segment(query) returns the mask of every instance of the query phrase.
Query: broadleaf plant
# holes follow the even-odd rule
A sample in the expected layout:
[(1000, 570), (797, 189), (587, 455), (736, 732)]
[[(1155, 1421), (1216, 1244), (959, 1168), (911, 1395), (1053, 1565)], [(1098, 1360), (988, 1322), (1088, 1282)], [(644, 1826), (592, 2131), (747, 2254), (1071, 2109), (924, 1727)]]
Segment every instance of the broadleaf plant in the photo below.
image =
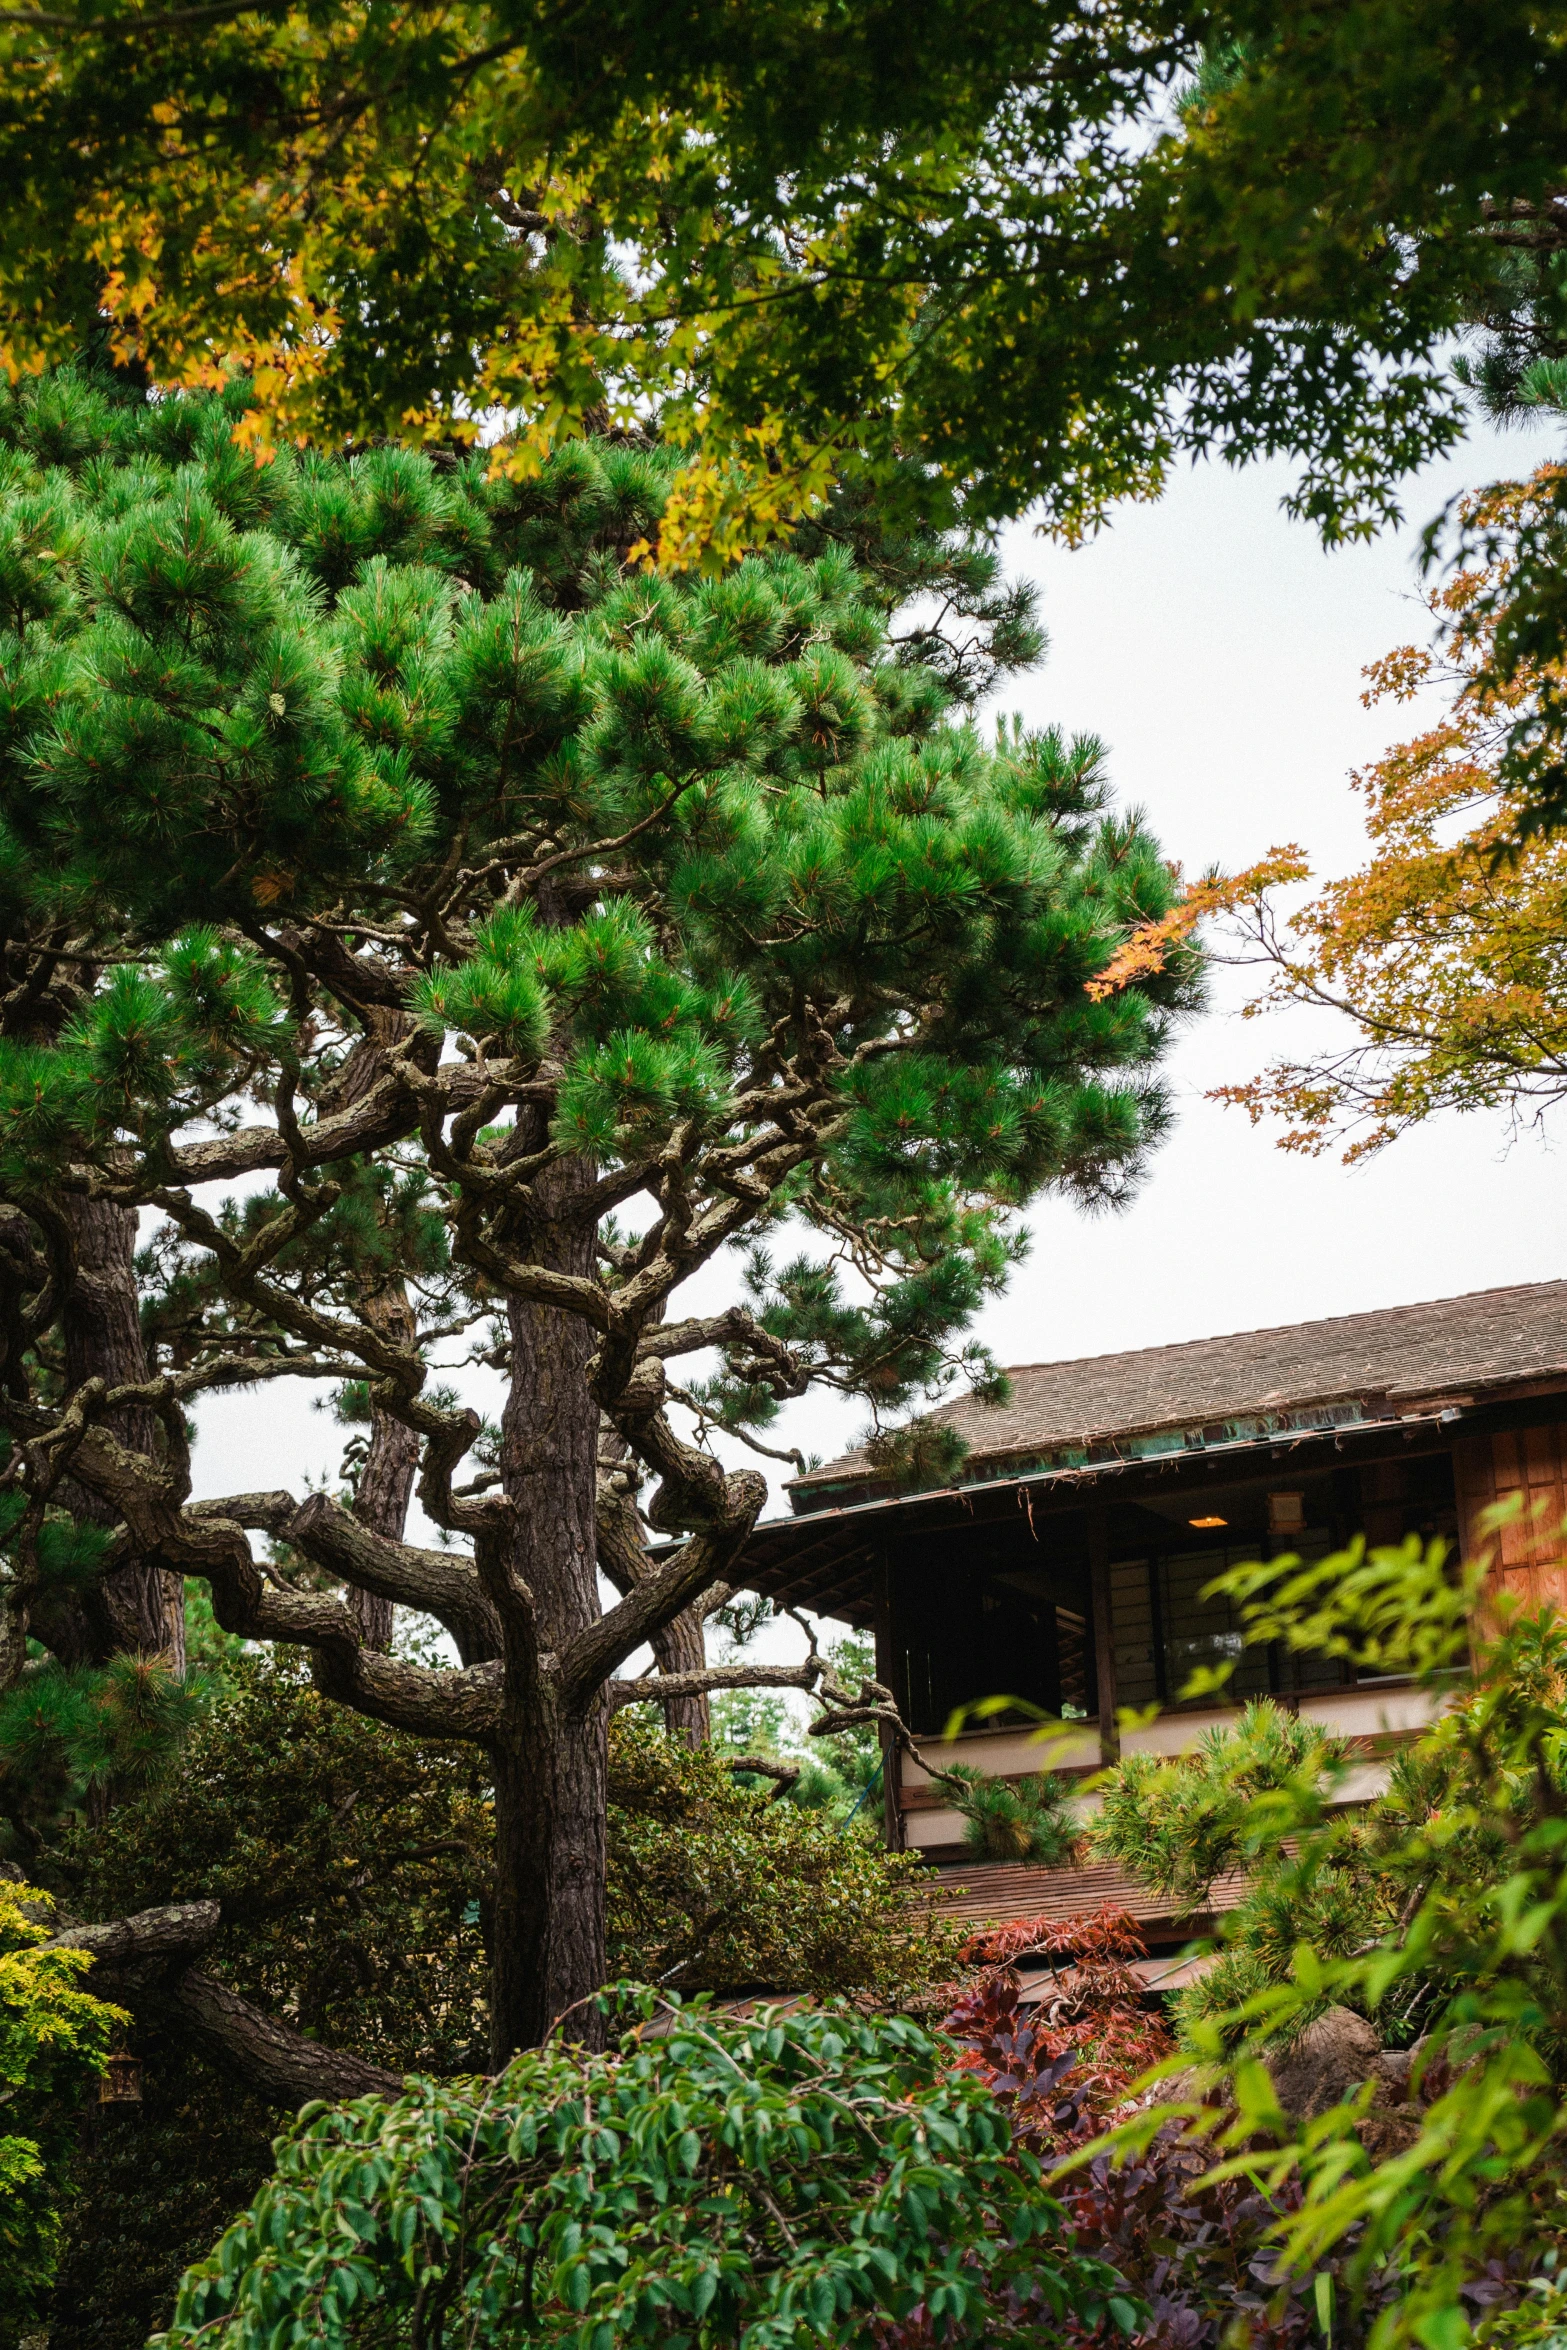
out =
[(519, 2057), (496, 2082), (411, 2083), (403, 2098), (307, 2112), (279, 2149), (278, 2173), (185, 2284), (161, 2350), (196, 2342), (233, 2350), (307, 2339), (327, 2350), (370, 2338), (431, 2340), (434, 2328), (472, 2343), (753, 2345), (755, 2350), (797, 2350), (926, 2320), (948, 2344), (1046, 2344), (1071, 2310), (1116, 2336), (1137, 2314), (1109, 2265), (1069, 2250), (1034, 2154), (1012, 2145), (1004, 2108), (972, 2073), (953, 2069), (948, 2045), (908, 2019), (765, 2008), (740, 2020), (633, 1991), (642, 2020), (609, 2055), (551, 2047)]

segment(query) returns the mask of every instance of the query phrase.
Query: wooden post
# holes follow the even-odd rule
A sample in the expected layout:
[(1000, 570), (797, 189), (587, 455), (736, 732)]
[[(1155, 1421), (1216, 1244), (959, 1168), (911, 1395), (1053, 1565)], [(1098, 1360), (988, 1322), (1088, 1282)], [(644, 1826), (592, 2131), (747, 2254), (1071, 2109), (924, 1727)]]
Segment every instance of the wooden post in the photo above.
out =
[[(884, 1840), (889, 1851), (903, 1850), (905, 1840), (901, 1798), (901, 1749), (893, 1731), (883, 1723), (879, 1732), (881, 1752)], [(873, 1629), (876, 1677), (884, 1686), (892, 1689), (902, 1711), (906, 1702), (897, 1685), (894, 1669), (890, 1567), (883, 1551), (876, 1572), (877, 1603)]]
[(1107, 1513), (1102, 1505), (1094, 1505), (1086, 1512), (1101, 1762), (1107, 1768), (1120, 1760), (1120, 1744), (1116, 1721), (1117, 1701), (1116, 1666), (1111, 1601)]

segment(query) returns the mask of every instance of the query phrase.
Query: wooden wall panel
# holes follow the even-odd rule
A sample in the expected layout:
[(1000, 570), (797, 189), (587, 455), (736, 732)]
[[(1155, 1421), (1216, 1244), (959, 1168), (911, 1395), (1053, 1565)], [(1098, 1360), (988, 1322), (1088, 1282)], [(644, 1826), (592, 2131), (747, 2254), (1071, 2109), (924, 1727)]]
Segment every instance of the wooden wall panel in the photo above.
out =
[[(1567, 1613), (1567, 1427), (1560, 1423), (1459, 1439), (1454, 1451), (1455, 1482), (1465, 1560), (1490, 1556), (1493, 1585), (1527, 1609), (1551, 1603)], [(1485, 1510), (1506, 1502), (1516, 1503), (1515, 1514), (1494, 1531), (1481, 1523)]]

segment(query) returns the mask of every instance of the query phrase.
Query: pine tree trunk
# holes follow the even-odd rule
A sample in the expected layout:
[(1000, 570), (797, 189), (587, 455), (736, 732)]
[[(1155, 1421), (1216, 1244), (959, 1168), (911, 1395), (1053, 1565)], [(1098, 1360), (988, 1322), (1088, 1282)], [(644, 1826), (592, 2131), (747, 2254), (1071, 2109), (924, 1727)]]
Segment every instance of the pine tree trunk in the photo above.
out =
[[(536, 1690), (526, 1669), (514, 1669), (511, 1717), (495, 1751), (496, 1871), (491, 1908), (491, 2035), (497, 2065), (517, 2049), (537, 2044), (564, 2010), (576, 2009), (565, 2028), (573, 2038), (601, 2039), (602, 2022), (577, 2006), (603, 1983), (605, 1968), (605, 1816), (607, 1796), (607, 1698), (600, 1689), (578, 1710), (563, 1709), (545, 1678)], [(595, 1526), (598, 1411), (587, 1380), (595, 1335), (578, 1317), (513, 1299), (510, 1306), (511, 1384), (503, 1419), (500, 1465), (504, 1489), (515, 1506), (514, 1576), (531, 1594), (540, 1651), (549, 1654), (599, 1616)], [(585, 1277), (593, 1271), (593, 1227), (585, 1199), (594, 1171), (583, 1160), (567, 1160), (533, 1183), (530, 1221), (517, 1240), (533, 1261)]]
[[(419, 1458), (419, 1438), (416, 1432), (378, 1407), (372, 1406), (369, 1444), (353, 1504), (354, 1515), (372, 1531), (392, 1541), (402, 1541)], [(417, 1334), (405, 1284), (399, 1279), (366, 1301), (366, 1320), (393, 1339), (411, 1346)], [(394, 1604), (386, 1597), (350, 1587), (347, 1602), (360, 1623), (367, 1646), (384, 1653), (391, 1649), (394, 1624)]]
[[(141, 1332), (134, 1263), (138, 1221), (133, 1211), (111, 1203), (66, 1195), (61, 1204), (73, 1231), (78, 1270), (62, 1310), (67, 1380), (71, 1388), (99, 1376), (111, 1387), (147, 1381), (149, 1369)], [(179, 1577), (134, 1557), (107, 1575), (82, 1611), (80, 1637), (86, 1652), (69, 1660), (100, 1663), (123, 1651), (161, 1657), (180, 1675), (186, 1664), (183, 1584)], [(158, 1450), (158, 1417), (148, 1405), (130, 1404), (108, 1414), (104, 1423), (125, 1446), (154, 1457)], [(73, 1485), (69, 1503), (80, 1515), (103, 1521), (108, 1513), (96, 1498)]]
[[(660, 1673), (685, 1675), (704, 1671), (706, 1664), (704, 1618), (699, 1608), (692, 1607), (673, 1619), (651, 1642)], [(662, 1708), (667, 1733), (699, 1748), (711, 1741), (711, 1711), (707, 1694), (666, 1699)]]
[(490, 1928), (491, 2055), (497, 2069), (518, 2049), (538, 2045), (560, 2018), (564, 2036), (597, 2045), (603, 2038), (602, 2020), (579, 2006), (605, 1981), (605, 1821), (607, 1797), (607, 1710), (601, 1693), (585, 1714), (575, 1717), (541, 1708), (495, 1752), (496, 1870)]

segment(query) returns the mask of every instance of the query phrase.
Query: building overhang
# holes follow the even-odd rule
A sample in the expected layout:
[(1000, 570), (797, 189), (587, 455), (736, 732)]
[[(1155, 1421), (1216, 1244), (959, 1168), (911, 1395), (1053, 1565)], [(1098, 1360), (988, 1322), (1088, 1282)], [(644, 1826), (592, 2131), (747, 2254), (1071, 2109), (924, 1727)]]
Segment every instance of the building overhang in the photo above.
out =
[(1561, 1390), (1555, 1381), (1516, 1388), (1497, 1400), (1439, 1398), (1418, 1410), (1331, 1426), (1310, 1427), (1005, 1476), (991, 1476), (928, 1492), (878, 1496), (757, 1524), (734, 1566), (733, 1580), (783, 1605), (827, 1614), (863, 1629), (873, 1621), (880, 1603), (878, 1574), (891, 1546), (915, 1536), (1015, 1523), (1021, 1512), (1036, 1535), (1051, 1517), (1111, 1502), (1194, 1498), (1204, 1490), (1279, 1473), (1280, 1478), (1449, 1450), (1457, 1436), (1531, 1424), (1545, 1398), (1560, 1408)]

